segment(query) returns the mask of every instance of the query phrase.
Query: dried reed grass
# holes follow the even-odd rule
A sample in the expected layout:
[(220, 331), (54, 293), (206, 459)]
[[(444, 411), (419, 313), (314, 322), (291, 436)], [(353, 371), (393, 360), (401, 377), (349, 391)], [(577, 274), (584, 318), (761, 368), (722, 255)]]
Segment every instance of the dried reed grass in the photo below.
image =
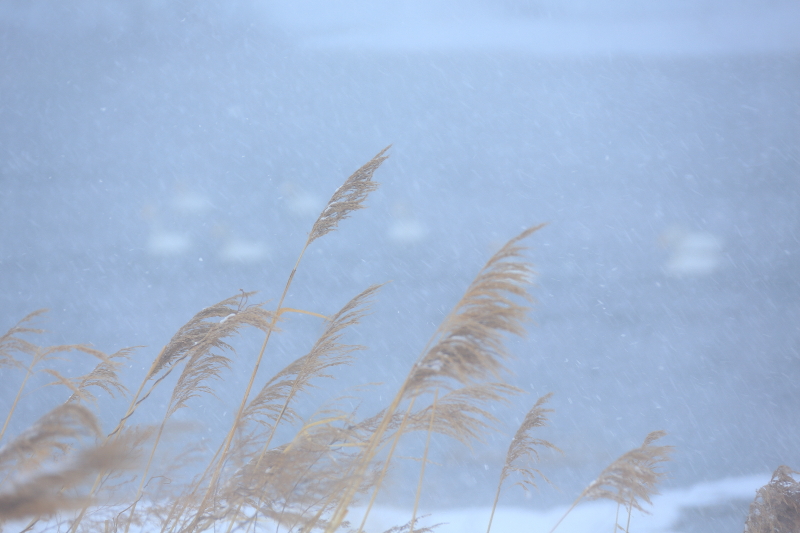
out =
[(750, 506), (744, 529), (745, 533), (795, 533), (800, 531), (800, 483), (793, 477), (800, 473), (782, 464), (775, 470), (769, 483), (758, 490), (755, 498)]
[[(380, 286), (369, 287), (332, 316), (283, 306), (306, 248), (332, 231), (364, 203), (377, 186), (371, 177), (387, 158), (388, 146), (353, 174), (337, 189), (313, 226), (276, 304), (269, 310), (261, 303), (249, 304), (254, 293), (243, 292), (204, 309), (191, 318), (156, 355), (135, 393), (130, 396), (119, 375), (133, 348), (108, 355), (83, 345), (41, 347), (27, 339), (43, 332), (31, 325), (44, 311), (30, 313), (0, 338), (0, 365), (25, 374), (0, 434), (2, 441), (29, 378), (38, 372), (49, 375), (52, 383), (69, 389), (67, 400), (0, 447), (0, 474), (5, 482), (0, 493), (0, 522), (27, 517), (31, 531), (40, 519), (55, 516), (71, 531), (127, 531), (134, 528), (165, 532), (234, 531), (257, 531), (282, 527), (289, 531), (335, 531), (352, 528), (345, 518), (354, 502), (368, 502), (360, 532), (405, 435), (424, 432), (425, 442), (411, 520), (386, 532), (429, 532), (438, 526), (420, 526), (417, 514), (434, 435), (448, 437), (468, 446), (498, 432), (500, 423), (492, 408), (521, 392), (504, 381), (511, 356), (505, 345), (508, 335), (523, 335), (532, 299), (529, 293), (534, 274), (522, 243), (542, 226), (531, 227), (512, 239), (489, 260), (430, 339), (393, 398), (377, 412), (361, 417), (356, 410), (325, 405), (304, 421), (294, 405), (320, 379), (331, 379), (334, 368), (353, 363), (353, 354), (364, 347), (343, 343), (345, 333), (361, 321)], [(159, 445), (176, 412), (190, 406), (200, 394), (213, 397), (236, 353), (236, 336), (249, 327), (265, 336), (231, 425), (212, 457), (196, 465), (192, 479), (182, 479), (181, 460)], [(654, 432), (642, 444), (616, 461), (576, 499), (609, 498), (631, 510), (647, 502), (662, 474), (655, 467), (668, 458), (670, 447), (652, 445), (664, 432)], [(511, 441), (499, 481), (488, 529), (505, 482), (514, 475), (526, 490), (547, 477), (534, 466), (541, 450), (558, 448), (534, 434), (547, 424), (549, 394), (536, 401)], [(325, 319), (323, 332), (310, 351), (255, 387), (271, 336), (279, 333), (278, 322), (294, 311)], [(93, 411), (99, 390), (109, 397), (129, 397), (129, 403), (113, 430), (105, 437)], [(99, 361), (87, 375), (68, 377), (48, 364), (70, 350), (88, 354)], [(177, 376), (157, 427), (133, 422), (140, 408), (156, 409), (149, 400), (174, 372)], [(277, 439), (279, 426), (295, 428), (290, 439)], [(187, 453), (182, 460), (195, 461), (195, 454)]]

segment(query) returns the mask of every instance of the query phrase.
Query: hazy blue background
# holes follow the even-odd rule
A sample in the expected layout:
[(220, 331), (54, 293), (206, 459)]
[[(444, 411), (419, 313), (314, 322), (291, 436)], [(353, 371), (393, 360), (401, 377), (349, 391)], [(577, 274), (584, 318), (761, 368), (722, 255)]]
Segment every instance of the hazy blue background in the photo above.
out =
[[(390, 143), (392, 156), (375, 175), (382, 187), (340, 231), (315, 243), (302, 264), (287, 304), (330, 314), (369, 284), (392, 280), (351, 340), (371, 346), (339, 383), (385, 382), (374, 394), (391, 395), (440, 321), (490, 254), (525, 226), (549, 222), (530, 242), (540, 277), (530, 335), (514, 345), (513, 383), (532, 392), (498, 413), (507, 431), (471, 452), (443, 439), (435, 445), (441, 465), (430, 470), (429, 507), (489, 502), (510, 435), (536, 397), (554, 390), (552, 427), (542, 433), (566, 452), (541, 464), (562, 492), (545, 487), (529, 501), (510, 489), (505, 502), (539, 506), (568, 501), (612, 459), (659, 428), (677, 448), (668, 486), (771, 471), (781, 463), (800, 468), (800, 57), (800, 7), (793, 1), (417, 2), (215, 2), (25, 2), (0, 3), (0, 329), (5, 330), (30, 311), (48, 306), (47, 342), (90, 342), (104, 351), (146, 344), (130, 364), (129, 386), (135, 386), (162, 345), (196, 310), (243, 290), (258, 290), (262, 299), (276, 299), (316, 216), (335, 188), (353, 171)], [(271, 348), (269, 373), (302, 354), (321, 326), (313, 319), (299, 316)], [(203, 399), (194, 406), (213, 431), (224, 429), (244, 376), (228, 377), (220, 403)], [(28, 421), (63, 399), (61, 390), (27, 396)], [(0, 413), (14, 396), (19, 376), (3, 369)], [(413, 496), (414, 482), (397, 481), (385, 499), (402, 504)], [(109, 422), (124, 407), (104, 401)], [(245, 339), (241, 358), (253, 358), (252, 345)]]

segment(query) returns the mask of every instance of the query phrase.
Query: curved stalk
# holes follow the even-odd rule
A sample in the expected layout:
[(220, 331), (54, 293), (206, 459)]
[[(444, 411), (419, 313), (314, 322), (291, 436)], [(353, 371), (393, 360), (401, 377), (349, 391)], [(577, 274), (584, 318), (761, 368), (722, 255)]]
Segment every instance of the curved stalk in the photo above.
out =
[(362, 532), (366, 521), (371, 511), (383, 480), (387, 472), (393, 455), (400, 438), (403, 433), (407, 419), (413, 407), (415, 398), (412, 398), (394, 438), (383, 467), (376, 483), (373, 493), (359, 527), (358, 533)]
[(436, 404), (438, 397), (438, 387), (434, 393), (434, 398), (431, 409), (431, 416), (428, 430), (426, 438), (426, 442), (423, 455), (421, 468), (412, 516), (409, 533), (413, 533), (419, 502), (427, 459), (430, 443), (430, 439), (434, 424)]

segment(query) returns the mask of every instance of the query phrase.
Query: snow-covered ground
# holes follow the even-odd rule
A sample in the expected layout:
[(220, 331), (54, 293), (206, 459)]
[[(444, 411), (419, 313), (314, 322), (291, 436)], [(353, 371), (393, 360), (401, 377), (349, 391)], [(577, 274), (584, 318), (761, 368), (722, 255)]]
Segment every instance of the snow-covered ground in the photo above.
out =
[[(653, 498), (653, 507), (645, 506), (652, 513), (644, 514), (634, 510), (630, 524), (630, 531), (634, 533), (741, 533), (748, 506), (754, 497), (757, 489), (769, 482), (770, 476), (766, 474), (728, 478), (696, 484), (685, 488), (667, 490)], [(496, 533), (548, 533), (563, 516), (569, 506), (559, 506), (548, 509), (536, 510), (500, 505), (496, 511), (491, 530)], [(442, 509), (425, 509), (420, 512), (419, 526), (440, 525), (434, 530), (438, 533), (485, 533), (491, 509), (487, 507), (471, 507)], [(558, 526), (557, 533), (606, 533), (613, 526), (617, 511), (617, 505), (606, 501), (591, 501), (579, 503)], [(411, 509), (377, 505), (372, 511), (365, 527), (367, 533), (380, 533), (409, 522), (411, 515)], [(364, 509), (354, 508), (347, 517), (352, 523), (359, 523)], [(34, 531), (53, 530), (53, 522), (42, 522)], [(6, 523), (7, 531), (12, 532), (23, 522)], [(625, 525), (628, 516), (619, 516), (620, 524)], [(148, 533), (158, 529), (145, 527), (141, 532)], [(265, 531), (273, 531), (268, 526)]]
[[(769, 481), (770, 475), (755, 475), (722, 479), (711, 482), (700, 483), (686, 488), (667, 490), (652, 499), (653, 507), (645, 506), (652, 514), (644, 514), (635, 510), (631, 518), (631, 533), (666, 533), (742, 531), (748, 505), (755, 495), (755, 491)], [(559, 506), (550, 509), (533, 511), (518, 507), (499, 507), (493, 520), (492, 531), (499, 533), (514, 533), (549, 532), (564, 514), (569, 506)], [(613, 528), (617, 508), (616, 504), (605, 501), (580, 502), (555, 530), (561, 533), (605, 533)], [(424, 523), (428, 524), (443, 523), (436, 531), (440, 533), (485, 533), (488, 521), (490, 508), (472, 507), (467, 509), (451, 509), (444, 511), (429, 510), (430, 515)], [(371, 531), (385, 531), (391, 523), (402, 523), (403, 517), (408, 517), (408, 512), (381, 508), (373, 519)], [(723, 507), (727, 512), (703, 518), (703, 510)], [(624, 526), (628, 517), (620, 515), (619, 523)], [(731, 523), (739, 525), (731, 529), (726, 529)]]

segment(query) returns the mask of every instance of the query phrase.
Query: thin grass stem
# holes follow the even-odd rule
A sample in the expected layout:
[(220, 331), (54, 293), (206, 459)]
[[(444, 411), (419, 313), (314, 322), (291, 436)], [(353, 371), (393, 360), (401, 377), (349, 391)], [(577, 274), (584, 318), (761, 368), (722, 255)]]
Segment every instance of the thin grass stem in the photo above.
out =
[(328, 320), (330, 318), (325, 315), (315, 312), (298, 309), (293, 308), (283, 307), (278, 310), (278, 314), (280, 315), (286, 312), (291, 312), (300, 314), (304, 314), (321, 318), (324, 320)]
[(548, 533), (553, 533), (561, 523), (567, 516), (577, 505), (582, 499), (584, 495), (585, 490), (572, 504), (556, 523), (553, 527)]
[(502, 483), (498, 485), (495, 496), (490, 516), (489, 522), (487, 528), (487, 533), (490, 533), (491, 528), (494, 516), (499, 499), (500, 494), (502, 486)]
[(125, 533), (128, 533), (131, 524), (133, 519), (137, 504), (141, 498), (148, 473), (165, 426), (168, 418), (168, 413), (164, 418), (160, 426), (148, 459), (148, 461), (142, 474), (140, 482), (135, 499), (133, 501), (128, 521), (126, 522)]
[(427, 462), (427, 458), (430, 445), (430, 440), (433, 430), (433, 426), (435, 418), (435, 413), (439, 389), (435, 390), (433, 402), (431, 408), (431, 415), (428, 430), (426, 437), (426, 442), (423, 454), (422, 463), (420, 470), (420, 475), (417, 488), (410, 526), (409, 533), (413, 533), (417, 513), (418, 509), (424, 475)]
[(12, 404), (3, 426), (2, 430), (0, 430), (0, 441), (1, 441), (11, 419), (20, 398), (28, 380), (32, 374), (32, 368), (36, 361), (34, 360), (28, 368), (26, 369), (26, 373), (19, 388), (15, 398)]
[(397, 430), (383, 467), (379, 476), (376, 481), (374, 490), (358, 530), (358, 533), (362, 532), (367, 519), (370, 513), (384, 478), (387, 472), (393, 455), (399, 440), (403, 433), (409, 416), (414, 404), (415, 398), (412, 398), (401, 422), (400, 426)]
[(628, 515), (625, 532), (629, 533), (630, 528), (630, 524), (633, 506), (633, 498), (632, 498), (628, 506)]

